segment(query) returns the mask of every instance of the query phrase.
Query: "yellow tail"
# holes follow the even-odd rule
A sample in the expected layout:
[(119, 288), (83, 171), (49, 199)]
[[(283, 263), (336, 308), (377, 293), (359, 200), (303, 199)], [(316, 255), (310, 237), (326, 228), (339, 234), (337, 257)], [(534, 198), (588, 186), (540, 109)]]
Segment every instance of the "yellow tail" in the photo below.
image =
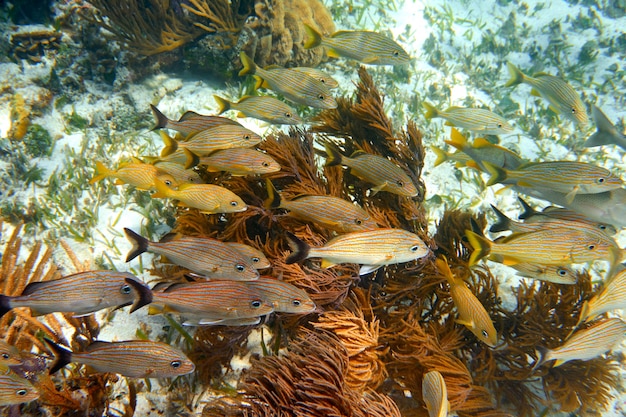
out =
[(157, 191), (150, 196), (153, 198), (165, 198), (172, 197), (175, 192), (167, 186), (164, 182), (159, 179), (155, 179), (154, 181), (155, 185)]
[(427, 111), (424, 118), (429, 119), (439, 117), (439, 111), (432, 105), (427, 102), (423, 102), (423, 106)]
[(488, 256), (491, 251), (492, 242), (470, 230), (466, 230), (466, 236), (470, 244), (474, 250), (470, 256), (469, 265), (470, 267), (476, 265), (478, 261), (487, 256)]
[(468, 148), (469, 144), (465, 136), (464, 136), (456, 129), (452, 127), (450, 135), (450, 140), (443, 141), (459, 150), (463, 151), (463, 150)]
[(226, 111), (231, 109), (231, 102), (223, 98), (216, 95), (213, 96), (219, 108), (218, 107), (218, 112), (217, 114), (219, 115)]
[(240, 53), (240, 57), (243, 67), (243, 68), (239, 73), (238, 75), (241, 76), (249, 74), (254, 74), (256, 71), (256, 65), (252, 59), (244, 52), (243, 51)]
[(513, 64), (509, 62), (508, 61), (507, 66), (511, 77), (504, 86), (506, 87), (513, 86), (514, 86), (523, 82), (525, 77), (525, 75)]
[(174, 138), (170, 137), (167, 133), (162, 130), (161, 129), (160, 134), (160, 135), (165, 145), (161, 152), (161, 156), (162, 158), (172, 154), (178, 149), (178, 143)]
[(98, 161), (96, 162), (95, 173), (96, 174), (89, 182), (89, 184), (93, 184), (97, 182), (114, 174), (114, 171), (106, 167), (102, 162)]
[(306, 49), (310, 49), (318, 46), (321, 45), (322, 41), (322, 37), (320, 33), (313, 28), (307, 24), (305, 22), (304, 26), (308, 36), (308, 38), (304, 44), (304, 48)]

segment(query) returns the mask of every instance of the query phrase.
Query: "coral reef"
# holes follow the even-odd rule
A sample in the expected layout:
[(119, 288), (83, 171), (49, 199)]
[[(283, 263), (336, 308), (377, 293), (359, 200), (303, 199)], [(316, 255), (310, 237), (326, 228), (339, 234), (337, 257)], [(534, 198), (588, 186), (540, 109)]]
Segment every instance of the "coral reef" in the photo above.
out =
[(42, 57), (49, 51), (54, 51), (59, 50), (62, 33), (54, 30), (42, 29), (38, 30), (25, 30), (16, 32), (11, 35), (10, 44), (11, 44), (10, 55), (16, 62), (21, 59), (25, 59), (33, 63), (41, 62)]

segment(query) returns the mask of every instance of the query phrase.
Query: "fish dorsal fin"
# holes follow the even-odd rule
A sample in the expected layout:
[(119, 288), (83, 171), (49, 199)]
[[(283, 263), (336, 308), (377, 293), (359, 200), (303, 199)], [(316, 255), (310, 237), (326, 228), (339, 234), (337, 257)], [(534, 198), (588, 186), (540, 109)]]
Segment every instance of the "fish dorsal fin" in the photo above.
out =
[(159, 241), (159, 243), (164, 243), (172, 241), (177, 240), (183, 237), (184, 236), (180, 233), (176, 233), (170, 232), (163, 236)]
[(165, 290), (164, 288), (163, 292), (166, 293), (176, 290), (178, 288), (186, 286), (188, 284), (182, 283), (176, 283), (169, 285)]
[(172, 284), (168, 282), (160, 282), (156, 284), (150, 289), (154, 292), (159, 291), (164, 291)]
[(449, 107), (445, 110), (443, 111), (446, 112), (458, 110), (464, 109), (462, 107), (458, 106), (451, 106)]
[(491, 147), (494, 145), (486, 139), (481, 137), (482, 138), (476, 138), (474, 141), (472, 146), (475, 148), (480, 148)]
[(552, 75), (545, 72), (538, 72), (534, 74), (533, 73), (533, 77), (537, 77), (552, 76)]
[(178, 121), (181, 122), (182, 122), (189, 119), (201, 116), (199, 113), (192, 111), (188, 110), (190, 111), (187, 111), (180, 117)]
[(27, 285), (24, 289), (21, 295), (23, 296), (26, 295), (30, 295), (36, 292), (40, 287), (44, 286), (48, 283), (45, 281), (41, 282), (34, 282)]
[(326, 269), (327, 268), (333, 267), (334, 266), (338, 264), (334, 263), (333, 262), (326, 259), (322, 259), (321, 263), (321, 267)]
[(355, 150), (350, 156), (350, 158), (356, 158), (364, 155), (368, 155), (365, 151), (361, 150)]
[(143, 161), (137, 157), (133, 156), (131, 156), (131, 159), (132, 163), (139, 164), (144, 164), (144, 161)]
[(86, 353), (92, 352), (96, 350), (100, 349), (110, 344), (110, 342), (96, 340), (86, 347), (84, 351)]
[(359, 273), (360, 277), (362, 275), (365, 275), (373, 272), (381, 268), (381, 265), (362, 265), (360, 268)]

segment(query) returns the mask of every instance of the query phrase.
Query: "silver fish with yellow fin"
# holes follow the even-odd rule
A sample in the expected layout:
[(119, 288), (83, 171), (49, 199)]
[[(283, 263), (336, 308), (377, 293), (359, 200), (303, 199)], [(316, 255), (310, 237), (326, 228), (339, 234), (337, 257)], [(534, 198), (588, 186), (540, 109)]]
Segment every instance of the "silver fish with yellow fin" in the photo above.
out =
[(225, 171), (234, 176), (259, 175), (271, 173), (280, 171), (281, 167), (272, 157), (258, 150), (245, 148), (234, 148), (230, 149), (225, 149), (216, 151), (207, 156), (200, 157), (197, 164), (204, 165), (209, 172)]
[(258, 85), (265, 84), (272, 90), (281, 94), (287, 99), (296, 103), (302, 104), (317, 108), (326, 109), (332, 109), (337, 107), (337, 103), (331, 94), (329, 89), (325, 84), (314, 78), (302, 72), (291, 69), (283, 68), (278, 68), (264, 69), (257, 66), (252, 59), (243, 52), (239, 55), (244, 68), (239, 72), (239, 77), (250, 73), (264, 81)]
[(316, 306), (307, 293), (307, 292), (293, 285), (278, 279), (270, 277), (262, 277), (257, 280), (246, 282), (247, 286), (258, 292), (263, 296), (264, 300), (268, 301), (273, 307), (275, 312), (280, 312), (296, 314), (307, 314), (316, 311)]
[(498, 339), (497, 332), (489, 315), (476, 296), (472, 293), (463, 280), (454, 276), (446, 260), (439, 258), (435, 262), (440, 273), (445, 277), (449, 284), (451, 296), (458, 313), (457, 323), (461, 324), (468, 328), (480, 341), (491, 347), (496, 347)]
[(584, 323), (596, 317), (601, 314), (618, 309), (626, 309), (626, 270), (622, 270), (617, 273), (606, 281), (598, 293), (594, 295), (591, 299), (585, 301), (582, 307), (578, 324)]
[(290, 69), (302, 72), (318, 80), (328, 87), (329, 89), (333, 89), (339, 87), (339, 83), (332, 77), (327, 73), (323, 71), (316, 68), (310, 67), (293, 67)]
[(619, 132), (615, 126), (601, 110), (597, 106), (593, 105), (592, 108), (592, 116), (596, 125), (596, 132), (591, 135), (582, 146), (587, 147), (593, 147), (607, 145), (616, 145), (626, 150), (626, 137), (623, 133)]
[(509, 62), (507, 64), (511, 77), (504, 87), (514, 86), (521, 83), (529, 84), (532, 88), (531, 94), (537, 96), (541, 96), (550, 103), (550, 107), (555, 113), (560, 114), (575, 123), (588, 124), (588, 117), (585, 106), (581, 99), (579, 94), (567, 83), (558, 77), (543, 73), (536, 74), (532, 77), (526, 75), (513, 64)]
[(218, 116), (202, 115), (192, 111), (185, 112), (177, 122), (168, 118), (154, 106), (151, 104), (150, 106), (157, 121), (155, 126), (152, 130), (162, 129), (165, 128), (175, 130), (186, 136), (192, 134), (214, 127), (224, 125), (240, 125), (237, 121), (224, 117)]
[(236, 148), (247, 148), (258, 144), (263, 140), (260, 136), (250, 130), (238, 125), (223, 125), (208, 129), (189, 135), (185, 141), (178, 141), (170, 136), (165, 132), (161, 130), (160, 135), (165, 145), (161, 152), (161, 156), (165, 157), (170, 155), (180, 148), (187, 149), (196, 155), (201, 156), (208, 155), (218, 150)]
[(25, 403), (33, 401), (39, 398), (39, 393), (31, 383), (26, 379), (17, 375), (14, 373), (5, 369), (4, 371), (0, 371), (0, 406), (5, 406)]
[(136, 187), (141, 190), (149, 190), (155, 187), (155, 179), (159, 179), (169, 186), (176, 186), (177, 183), (174, 177), (164, 171), (160, 171), (155, 165), (145, 163), (136, 158), (132, 158), (132, 162), (126, 163), (122, 163), (116, 171), (108, 168), (100, 161), (96, 162), (95, 175), (88, 183), (93, 184), (105, 178), (116, 178), (115, 185), (120, 185), (127, 184)]
[(179, 201), (179, 206), (194, 208), (205, 214), (228, 213), (233, 213), (245, 211), (247, 207), (246, 203), (238, 196), (231, 191), (223, 187), (210, 184), (181, 184), (177, 190), (173, 190), (160, 180), (155, 181), (157, 192), (151, 195), (152, 198), (171, 198)]
[(558, 367), (564, 363), (573, 360), (581, 360), (586, 361), (597, 357), (617, 346), (623, 340), (626, 335), (626, 323), (620, 319), (616, 318), (610, 318), (599, 322), (585, 329), (576, 331), (560, 346), (552, 349), (548, 349), (544, 347), (537, 347), (538, 358), (533, 368), (534, 369), (551, 360), (556, 360), (553, 367)]
[(175, 234), (168, 234), (159, 242), (152, 242), (128, 228), (124, 228), (125, 234), (133, 246), (127, 255), (126, 263), (145, 252), (149, 252), (164, 256), (170, 262), (188, 269), (199, 275), (212, 279), (241, 280), (256, 280), (260, 275), (248, 258), (235, 249), (217, 239), (186, 236)]
[(340, 235), (330, 240), (323, 247), (311, 247), (291, 233), (287, 231), (287, 237), (289, 244), (293, 251), (286, 259), (287, 264), (298, 262), (302, 260), (314, 257), (322, 258), (321, 268), (328, 268), (341, 263), (352, 263), (364, 265), (359, 269), (359, 275), (368, 274), (386, 265), (409, 262), (427, 256), (431, 251), (417, 235), (402, 229), (382, 228), (361, 232), (354, 232)]
[(385, 157), (366, 153), (362, 151), (357, 151), (350, 157), (343, 156), (338, 148), (329, 142), (325, 142), (325, 147), (327, 155), (325, 166), (329, 166), (344, 165), (350, 168), (350, 172), (354, 175), (375, 185), (372, 189), (373, 195), (380, 191), (385, 191), (402, 196), (413, 197), (418, 196), (418, 191), (415, 185), (405, 171)]
[(543, 265), (535, 263), (518, 263), (514, 265), (509, 265), (517, 271), (517, 275), (527, 278), (536, 279), (549, 282), (568, 285), (574, 285), (577, 281), (577, 272), (574, 270), (565, 266), (557, 265)]
[(294, 125), (304, 123), (294, 108), (271, 96), (245, 96), (235, 103), (214, 94), (214, 98), (219, 107), (218, 114), (221, 114), (229, 110), (234, 110), (239, 112), (238, 117), (250, 117), (265, 121), (272, 124), (283, 125), (281, 124)]
[(191, 373), (196, 369), (192, 361), (188, 359), (184, 353), (168, 344), (146, 340), (136, 340), (113, 342), (96, 341), (90, 345), (82, 352), (73, 352), (55, 343), (48, 338), (44, 338), (45, 343), (55, 355), (55, 360), (49, 372), (51, 375), (72, 362), (84, 364), (89, 366), (98, 372), (105, 373), (114, 373), (133, 378), (170, 378)]
[(86, 315), (107, 308), (114, 307), (118, 308), (132, 304), (131, 312), (150, 302), (150, 289), (133, 275), (128, 272), (104, 271), (89, 271), (72, 274), (56, 280), (38, 282), (34, 282), (27, 285), (20, 296), (12, 296), (0, 295), (0, 317), (14, 308), (23, 307), (29, 307), (33, 315), (42, 315), (57, 312), (71, 312), (78, 316)]
[(304, 26), (309, 37), (305, 43), (303, 48), (308, 49), (323, 46), (327, 48), (328, 55), (332, 57), (344, 57), (354, 59), (365, 64), (376, 65), (405, 65), (409, 63), (410, 58), (406, 51), (397, 43), (392, 39), (378, 32), (366, 31), (350, 31), (344, 30), (336, 32), (327, 37), (322, 36), (318, 31), (305, 23)]
[(425, 119), (442, 118), (446, 120), (446, 125), (458, 127), (464, 129), (470, 130), (477, 133), (488, 135), (499, 135), (512, 132), (513, 128), (504, 118), (488, 110), (479, 108), (468, 108), (453, 106), (443, 111), (439, 110), (425, 101), (423, 105), (427, 111), (425, 115)]
[(448, 400), (447, 390), (444, 378), (439, 371), (434, 370), (426, 373), (422, 379), (422, 398), (428, 411), (429, 417), (447, 417), (450, 410), (450, 406)]
[(515, 169), (527, 161), (512, 151), (504, 147), (493, 144), (483, 138), (478, 138), (471, 144), (466, 140), (468, 139), (456, 129), (452, 127), (450, 135), (450, 139), (444, 142), (463, 152), (473, 159), (477, 166), (466, 162), (467, 166), (481, 170), (486, 171), (484, 162), (488, 162), (499, 167), (509, 169)]

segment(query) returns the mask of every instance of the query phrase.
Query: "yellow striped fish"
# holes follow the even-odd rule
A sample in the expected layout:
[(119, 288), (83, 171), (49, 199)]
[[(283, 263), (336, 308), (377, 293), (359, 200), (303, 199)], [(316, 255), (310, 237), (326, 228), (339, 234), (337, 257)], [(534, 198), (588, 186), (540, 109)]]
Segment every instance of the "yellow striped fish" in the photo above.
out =
[(441, 373), (435, 370), (424, 374), (422, 381), (422, 398), (428, 411), (429, 417), (447, 417), (450, 409), (445, 381)]
[(27, 285), (20, 296), (12, 296), (0, 295), (0, 317), (14, 308), (23, 307), (29, 307), (33, 315), (42, 315), (57, 312), (72, 312), (77, 316), (86, 315), (106, 308), (127, 306), (132, 304), (132, 311), (150, 302), (150, 289), (133, 275), (128, 272), (104, 271), (90, 271), (77, 273), (55, 280), (31, 283)]
[(580, 313), (579, 324), (589, 321), (601, 314), (618, 309), (626, 309), (626, 270), (622, 270), (606, 281), (601, 290), (590, 299), (584, 302)]
[(532, 87), (531, 95), (540, 96), (550, 103), (550, 108), (557, 114), (561, 113), (574, 123), (587, 124), (588, 120), (586, 109), (579, 95), (568, 83), (557, 77), (543, 73), (536, 74), (532, 77), (526, 75), (514, 65), (508, 61), (507, 65), (511, 77), (504, 87), (514, 86), (521, 83), (526, 83)]
[(258, 278), (259, 274), (248, 258), (230, 246), (216, 239), (186, 236), (178, 234), (168, 234), (159, 242), (152, 242), (128, 228), (124, 228), (126, 236), (133, 245), (126, 258), (126, 262), (129, 262), (146, 251), (165, 257), (170, 262), (188, 269), (199, 275), (213, 279), (240, 280), (254, 280)]
[(19, 376), (8, 370), (0, 371), (0, 406), (5, 406), (25, 403), (33, 401), (39, 398), (39, 393), (28, 380)]
[(513, 170), (508, 170), (486, 162), (483, 164), (491, 176), (487, 183), (488, 187), (497, 183), (512, 184), (523, 187), (538, 188), (545, 190), (552, 190), (557, 192), (566, 193), (566, 199), (571, 203), (577, 194), (595, 194), (613, 190), (622, 187), (623, 183), (621, 179), (613, 175), (608, 169), (588, 163), (575, 161), (547, 161), (543, 162), (532, 162), (526, 163)]
[(513, 127), (502, 117), (488, 110), (479, 108), (466, 108), (455, 106), (450, 107), (444, 111), (439, 110), (425, 101), (423, 105), (427, 111), (425, 115), (425, 119), (440, 118), (444, 118), (447, 126), (453, 126), (469, 130), (486, 135), (498, 135), (508, 133), (513, 131)]
[(268, 198), (265, 202), (265, 208), (282, 208), (290, 211), (290, 215), (299, 219), (321, 225), (337, 232), (344, 233), (363, 231), (375, 229), (379, 226), (372, 220), (367, 212), (357, 205), (337, 197), (329, 196), (301, 196), (289, 201), (282, 199), (277, 191), (269, 180), (266, 180), (268, 194)]
[(6, 342), (0, 339), (0, 369), (5, 368), (9, 366), (22, 364), (22, 360), (20, 352), (15, 346), (10, 345)]
[(200, 281), (202, 282), (180, 283), (171, 285), (162, 291), (153, 290), (153, 303), (162, 306), (162, 308), (151, 308), (149, 313), (175, 313), (184, 315), (187, 319), (185, 325), (219, 324), (220, 320), (228, 320), (254, 318), (272, 313), (274, 309), (272, 302), (260, 292), (246, 282), (230, 281)]
[(161, 152), (161, 156), (165, 157), (170, 155), (180, 148), (187, 149), (193, 153), (200, 156), (204, 156), (221, 149), (240, 148), (250, 147), (258, 144), (263, 140), (260, 136), (250, 130), (238, 125), (223, 125), (208, 129), (189, 135), (185, 141), (178, 141), (163, 131), (159, 133), (165, 145)]
[(588, 328), (581, 330), (575, 332), (566, 340), (564, 344), (553, 349), (549, 349), (542, 347), (537, 348), (538, 359), (533, 368), (534, 369), (551, 360), (556, 360), (554, 367), (559, 366), (566, 362), (573, 360), (581, 360), (585, 361), (595, 358), (617, 346), (623, 340), (626, 335), (626, 323), (617, 318), (610, 318), (595, 324)]
[(463, 152), (473, 159), (477, 166), (470, 164), (466, 165), (486, 172), (483, 162), (488, 162), (499, 167), (509, 169), (515, 169), (527, 161), (509, 149), (491, 143), (483, 138), (477, 138), (471, 145), (467, 140), (456, 128), (451, 128), (450, 140), (444, 142)]
[(596, 127), (596, 131), (587, 139), (583, 145), (585, 147), (593, 147), (607, 145), (616, 145), (626, 150), (626, 136), (615, 127), (615, 126), (601, 110), (601, 109), (594, 105), (592, 107), (592, 114)]
[(271, 267), (271, 264), (263, 252), (256, 248), (246, 244), (235, 242), (223, 242), (228, 246), (237, 251), (249, 259), (251, 263), (257, 270), (264, 269)]
[(397, 43), (392, 39), (378, 32), (366, 31), (349, 31), (345, 30), (336, 32), (327, 37), (322, 36), (317, 30), (304, 23), (309, 38), (304, 45), (305, 49), (323, 46), (327, 48), (327, 54), (332, 57), (344, 57), (356, 60), (365, 64), (378, 65), (405, 65), (409, 63), (410, 58), (406, 51)]
[(192, 134), (211, 128), (222, 125), (241, 125), (237, 122), (228, 118), (218, 116), (202, 115), (192, 111), (185, 112), (178, 121), (176, 121), (169, 119), (153, 105), (150, 106), (157, 121), (155, 126), (152, 130), (162, 129), (165, 128), (175, 130), (186, 136)]
[(362, 264), (358, 275), (367, 274), (376, 270), (385, 265), (408, 262), (424, 257), (430, 253), (430, 249), (426, 245), (417, 235), (402, 229), (381, 228), (362, 232), (354, 232), (338, 236), (330, 240), (323, 247), (311, 247), (291, 233), (287, 232), (288, 241), (293, 253), (288, 256), (286, 260), (287, 265), (309, 258), (316, 257), (322, 258), (321, 268), (328, 268), (340, 263), (349, 263)]
[(273, 307), (275, 312), (280, 312), (296, 314), (306, 314), (316, 311), (316, 304), (311, 300), (307, 292), (289, 283), (270, 277), (261, 277), (258, 280), (244, 283), (249, 287), (258, 292), (263, 296), (264, 300), (268, 301)]
[(229, 190), (223, 187), (210, 184), (181, 184), (177, 190), (173, 190), (160, 180), (155, 181), (157, 192), (151, 195), (152, 198), (171, 198), (179, 200), (179, 206), (194, 208), (205, 214), (226, 213), (232, 213), (245, 211), (247, 206), (240, 197)]
[(497, 332), (489, 315), (476, 296), (472, 293), (463, 280), (455, 277), (452, 273), (446, 260), (438, 258), (436, 264), (439, 271), (448, 281), (450, 289), (450, 295), (453, 300), (458, 313), (458, 318), (456, 322), (463, 325), (467, 328), (482, 342), (491, 347), (495, 347), (498, 340)]
[(221, 114), (229, 110), (235, 110), (239, 112), (238, 117), (250, 117), (265, 121), (272, 124), (283, 124), (292, 125), (304, 123), (295, 110), (285, 103), (271, 96), (245, 96), (235, 103), (214, 94), (214, 98), (219, 107), (218, 114)]
[(189, 374), (195, 370), (195, 365), (179, 350), (165, 343), (143, 340), (135, 340), (115, 342), (97, 341), (88, 346), (84, 352), (73, 352), (55, 343), (48, 338), (44, 338), (45, 343), (55, 355), (55, 360), (49, 372), (53, 374), (70, 363), (74, 362), (87, 365), (101, 373), (114, 373), (133, 378), (169, 378)]
[(327, 73), (323, 71), (316, 68), (308, 67), (293, 67), (290, 69), (297, 71), (302, 72), (318, 80), (328, 87), (329, 89), (333, 89), (339, 87), (339, 83)]
[(132, 162), (126, 163), (122, 163), (117, 170), (112, 170), (108, 168), (100, 161), (96, 162), (95, 175), (88, 183), (93, 184), (105, 178), (116, 178), (115, 185), (120, 185), (127, 184), (133, 186), (141, 190), (149, 190), (155, 187), (155, 179), (159, 179), (164, 182), (167, 186), (176, 186), (177, 182), (173, 176), (163, 171), (161, 171), (154, 165), (145, 163), (136, 158), (132, 158)]
[(418, 195), (417, 189), (412, 181), (405, 171), (385, 157), (369, 154), (362, 151), (357, 151), (350, 157), (343, 156), (337, 147), (328, 142), (324, 144), (327, 154), (326, 166), (344, 165), (350, 168), (351, 173), (367, 182), (374, 184), (374, 186), (371, 190), (373, 195), (380, 191), (385, 191), (402, 196), (413, 197)]
[(447, 161), (454, 162), (456, 167), (461, 167), (466, 166), (469, 162), (473, 161), (471, 157), (465, 153), (457, 150), (455, 153), (448, 152), (436, 146), (432, 145), (430, 147), (435, 154), (436, 158), (434, 165), (436, 167)]
[(206, 166), (209, 172), (225, 171), (234, 176), (239, 176), (263, 174), (271, 173), (280, 171), (281, 167), (272, 157), (258, 150), (245, 148), (234, 148), (230, 149), (225, 149), (216, 151), (207, 156), (199, 158), (198, 164)]
[(205, 182), (202, 179), (196, 172), (191, 169), (187, 169), (182, 165), (178, 163), (174, 162), (160, 161), (155, 161), (154, 166), (161, 171), (165, 172), (173, 177), (175, 182), (179, 185), (184, 183), (201, 184)]
[(517, 275), (528, 278), (540, 280), (559, 284), (572, 285), (577, 282), (577, 272), (574, 270), (565, 266), (555, 265), (545, 265), (530, 263), (519, 263), (510, 266), (517, 271)]
[(264, 81), (270, 89), (282, 95), (287, 99), (296, 103), (302, 104), (317, 108), (326, 109), (332, 109), (337, 107), (337, 104), (326, 85), (318, 80), (302, 72), (284, 68), (274, 68), (266, 70), (257, 66), (250, 57), (241, 51), (240, 57), (244, 68), (239, 73), (239, 77), (248, 74), (252, 74), (258, 77)]

